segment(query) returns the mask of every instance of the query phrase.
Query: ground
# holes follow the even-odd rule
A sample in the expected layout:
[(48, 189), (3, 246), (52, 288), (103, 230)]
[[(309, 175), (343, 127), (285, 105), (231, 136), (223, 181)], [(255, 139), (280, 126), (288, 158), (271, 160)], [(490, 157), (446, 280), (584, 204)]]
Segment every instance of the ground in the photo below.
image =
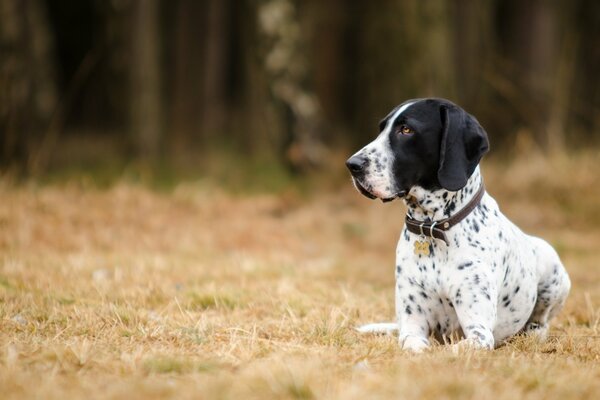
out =
[(405, 211), (400, 202), (384, 204), (364, 198), (353, 190), (348, 180), (329, 185), (325, 178), (296, 190), (293, 183), (273, 193), (248, 193), (220, 188), (217, 182), (191, 181), (161, 191), (123, 180), (102, 189), (76, 178), (52, 184), (0, 182), (0, 386), (3, 398), (128, 398), (229, 398), (233, 399), (298, 398), (302, 399), (452, 398), (539, 399), (598, 398), (600, 392), (600, 225), (599, 153), (571, 157), (539, 158), (508, 162), (499, 159), (484, 162), (483, 172), (489, 192), (497, 199), (502, 210), (526, 231), (544, 237), (558, 249), (574, 284), (565, 309), (554, 322), (546, 344), (522, 336), (494, 351), (473, 351), (456, 354), (441, 345), (420, 356), (402, 352), (392, 336), (359, 336), (353, 328), (362, 323), (393, 319), (394, 251)]

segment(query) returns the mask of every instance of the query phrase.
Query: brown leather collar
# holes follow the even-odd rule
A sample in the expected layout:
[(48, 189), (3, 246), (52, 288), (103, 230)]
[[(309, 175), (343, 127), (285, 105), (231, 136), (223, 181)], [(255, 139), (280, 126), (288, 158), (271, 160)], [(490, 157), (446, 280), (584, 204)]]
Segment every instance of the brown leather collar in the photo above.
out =
[(479, 204), (485, 192), (485, 188), (483, 182), (477, 192), (465, 207), (450, 217), (439, 221), (434, 221), (426, 222), (413, 219), (407, 215), (405, 219), (406, 227), (412, 233), (424, 236), (442, 240), (449, 246), (449, 241), (445, 233), (448, 230), (468, 216)]

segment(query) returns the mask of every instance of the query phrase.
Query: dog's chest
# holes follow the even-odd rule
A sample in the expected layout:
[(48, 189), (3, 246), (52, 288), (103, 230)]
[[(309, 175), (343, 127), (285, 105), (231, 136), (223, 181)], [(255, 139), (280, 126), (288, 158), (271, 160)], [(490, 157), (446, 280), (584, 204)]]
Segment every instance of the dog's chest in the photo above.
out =
[(534, 305), (536, 289), (534, 273), (535, 257), (528, 249), (528, 237), (500, 214), (493, 200), (487, 199), (487, 206), (478, 209), (448, 233), (449, 245), (438, 240), (413, 234), (403, 229), (396, 252), (396, 273), (397, 309), (406, 311), (407, 304), (414, 316), (422, 316), (434, 332), (446, 335), (458, 330), (460, 326), (452, 299), (457, 302), (457, 288), (462, 288), (462, 301), (475, 310), (478, 306), (477, 298), (491, 300), (498, 303), (496, 333), (499, 338), (514, 334), (519, 325), (524, 324)]

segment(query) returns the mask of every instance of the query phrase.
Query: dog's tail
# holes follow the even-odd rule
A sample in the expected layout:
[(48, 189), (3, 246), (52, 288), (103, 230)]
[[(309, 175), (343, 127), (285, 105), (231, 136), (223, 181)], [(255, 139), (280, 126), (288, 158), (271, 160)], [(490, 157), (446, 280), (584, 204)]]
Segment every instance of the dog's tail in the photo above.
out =
[(397, 323), (388, 322), (386, 323), (375, 323), (363, 325), (355, 329), (360, 333), (365, 334), (392, 334), (400, 329)]

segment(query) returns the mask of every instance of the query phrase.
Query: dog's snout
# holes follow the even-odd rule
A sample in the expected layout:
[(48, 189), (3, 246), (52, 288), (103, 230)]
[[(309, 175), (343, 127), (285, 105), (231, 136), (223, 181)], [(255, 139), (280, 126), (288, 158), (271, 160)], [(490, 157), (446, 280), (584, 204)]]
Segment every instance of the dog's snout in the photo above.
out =
[(348, 169), (349, 169), (351, 173), (358, 173), (363, 171), (366, 167), (368, 163), (368, 159), (362, 156), (356, 155), (350, 158), (346, 161), (346, 165)]

